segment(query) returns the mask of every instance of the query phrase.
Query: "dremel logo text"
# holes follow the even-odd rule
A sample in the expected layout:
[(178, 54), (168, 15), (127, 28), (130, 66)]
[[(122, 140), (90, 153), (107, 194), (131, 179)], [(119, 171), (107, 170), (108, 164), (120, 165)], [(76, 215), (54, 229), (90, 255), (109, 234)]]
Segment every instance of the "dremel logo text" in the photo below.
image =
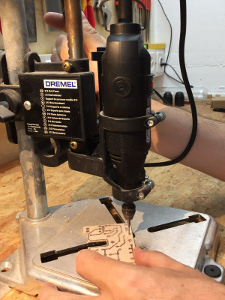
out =
[(77, 89), (77, 80), (57, 80), (47, 79), (49, 80), (44, 80), (44, 88), (51, 89), (66, 89), (64, 88), (71, 89)]

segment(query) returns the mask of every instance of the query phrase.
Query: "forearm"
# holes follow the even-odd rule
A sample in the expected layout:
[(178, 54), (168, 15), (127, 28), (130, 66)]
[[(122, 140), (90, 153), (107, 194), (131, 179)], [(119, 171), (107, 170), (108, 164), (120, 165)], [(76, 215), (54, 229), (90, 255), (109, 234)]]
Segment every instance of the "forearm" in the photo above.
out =
[[(198, 116), (198, 127), (196, 140), (191, 150), (185, 159), (181, 163), (219, 179), (225, 181), (225, 123), (222, 123), (210, 120)], [(192, 127), (192, 119), (191, 114), (183, 110), (163, 105), (153, 100), (152, 103), (152, 108), (154, 111), (163, 110), (166, 114), (166, 119), (161, 123), (152, 129), (152, 143), (151, 150), (161, 155), (171, 159), (178, 157), (186, 147), (190, 138)]]

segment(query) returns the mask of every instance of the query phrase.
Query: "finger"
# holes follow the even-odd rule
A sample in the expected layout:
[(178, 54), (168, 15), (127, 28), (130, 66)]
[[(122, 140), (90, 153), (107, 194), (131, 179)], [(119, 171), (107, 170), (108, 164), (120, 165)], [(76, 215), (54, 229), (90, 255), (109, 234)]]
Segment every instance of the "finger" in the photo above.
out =
[(48, 12), (50, 13), (46, 13), (44, 17), (44, 22), (45, 20), (46, 24), (54, 28), (59, 30), (67, 32), (66, 31), (66, 26), (64, 16), (62, 14), (58, 13)]
[(63, 34), (59, 36), (56, 41), (56, 51), (61, 61), (63, 61), (69, 58), (68, 47), (68, 43), (67, 36)]
[(163, 268), (167, 268), (175, 270), (181, 270), (186, 268), (186, 266), (178, 262), (166, 255), (160, 252), (154, 251), (147, 251), (139, 248), (135, 248), (133, 251), (134, 259), (136, 264), (140, 266), (143, 266), (153, 268), (158, 267)]
[[(94, 298), (91, 296), (81, 295), (78, 295), (66, 292), (62, 292), (58, 290), (56, 286), (50, 283), (45, 283), (42, 288), (39, 294), (37, 299), (40, 300), (54, 300), (58, 299), (63, 300), (91, 300)], [(95, 297), (96, 300), (100, 299), (99, 297)]]
[(51, 61), (54, 62), (61, 62), (61, 58), (59, 56), (57, 52), (54, 52), (51, 56)]
[(40, 291), (38, 295), (38, 299), (41, 300), (45, 300), (50, 299), (50, 295), (53, 295), (58, 294), (58, 290), (56, 286), (51, 283), (47, 282), (48, 283), (44, 283), (41, 290)]
[(84, 278), (88, 280), (97, 286), (104, 293), (105, 289), (113, 288), (116, 279), (119, 279), (121, 282), (121, 278), (126, 278), (126, 276), (133, 268), (137, 268), (134, 265), (118, 261), (101, 255), (94, 251), (88, 250), (83, 250), (78, 253), (76, 261), (76, 269), (78, 273)]

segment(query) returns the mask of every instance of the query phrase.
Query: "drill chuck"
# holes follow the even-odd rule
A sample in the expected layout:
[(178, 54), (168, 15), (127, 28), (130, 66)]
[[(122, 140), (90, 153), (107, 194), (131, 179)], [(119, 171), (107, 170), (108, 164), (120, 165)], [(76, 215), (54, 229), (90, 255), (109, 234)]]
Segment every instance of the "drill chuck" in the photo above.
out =
[(132, 220), (134, 216), (136, 211), (136, 207), (134, 203), (124, 203), (122, 206), (122, 212), (124, 217), (126, 221), (130, 221)]

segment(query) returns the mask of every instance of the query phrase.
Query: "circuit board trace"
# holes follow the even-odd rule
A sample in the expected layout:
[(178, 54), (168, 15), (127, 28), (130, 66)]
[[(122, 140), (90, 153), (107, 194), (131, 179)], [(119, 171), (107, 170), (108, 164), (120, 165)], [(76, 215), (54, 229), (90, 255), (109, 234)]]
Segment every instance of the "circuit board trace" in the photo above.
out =
[(123, 223), (123, 224), (102, 225), (94, 226), (87, 226), (83, 228), (83, 233), (88, 236), (88, 242), (101, 241), (107, 241), (107, 244), (103, 246), (91, 248), (91, 250), (95, 251), (99, 253), (104, 256), (110, 257), (117, 260), (125, 262), (134, 263), (133, 250), (135, 246), (132, 231), (130, 234), (129, 229), (127, 224)]

